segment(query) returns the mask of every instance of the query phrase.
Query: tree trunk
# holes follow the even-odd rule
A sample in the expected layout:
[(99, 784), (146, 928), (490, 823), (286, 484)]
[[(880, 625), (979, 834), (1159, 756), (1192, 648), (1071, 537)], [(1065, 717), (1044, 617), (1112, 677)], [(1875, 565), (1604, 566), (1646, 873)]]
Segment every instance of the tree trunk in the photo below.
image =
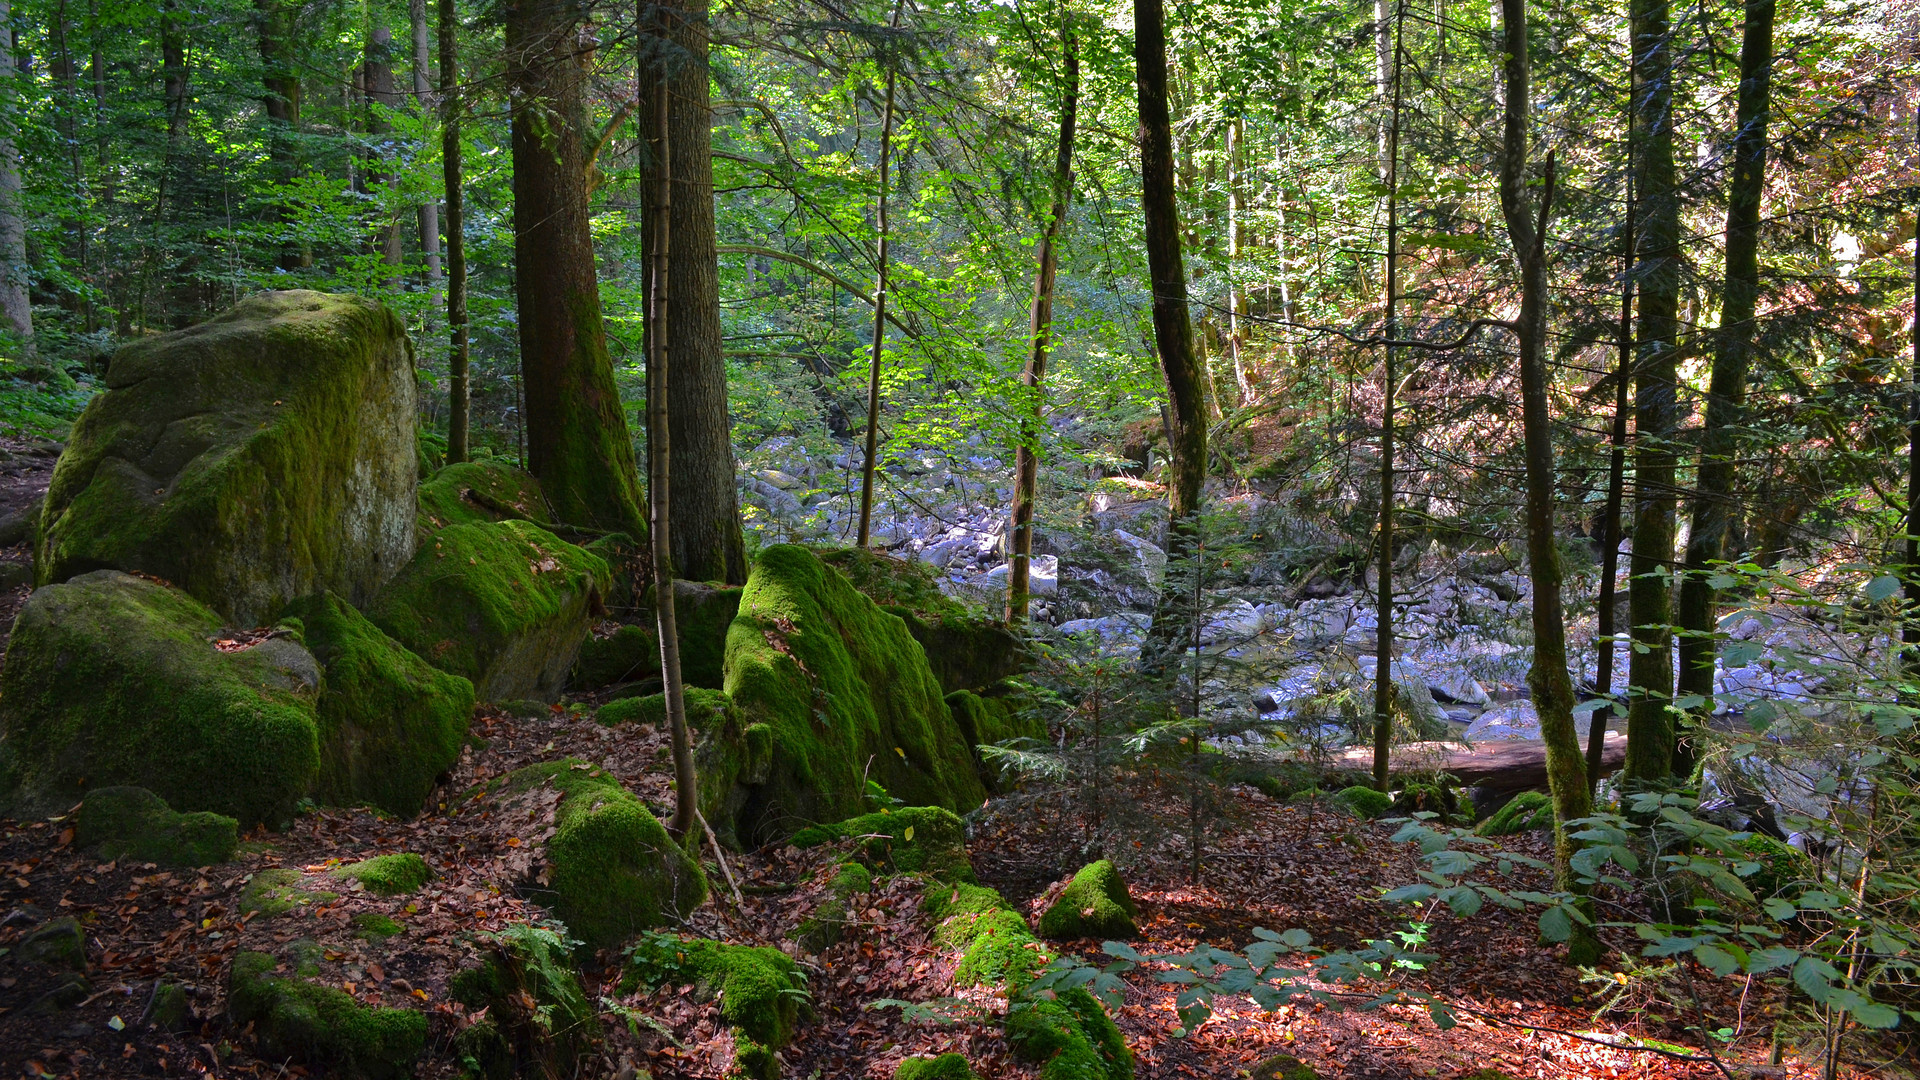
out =
[[(664, 79), (641, 80), (639, 114), (651, 118), (655, 104), (649, 99), (663, 85), (667, 88), (674, 192), (667, 227), (671, 230), (667, 300), (675, 317), (666, 325), (674, 375), (668, 386), (668, 408), (677, 426), (668, 464), (674, 490), (673, 564), (681, 578), (744, 584), (747, 567), (734, 467), (726, 369), (721, 338), (709, 105), (708, 8), (704, 0), (681, 0), (658, 9), (667, 22), (658, 45), (657, 63), (664, 66)], [(659, 191), (657, 182), (648, 183), (649, 192)]]
[[(649, 260), (647, 290), (649, 301), (648, 424), (649, 500), (654, 579), (654, 596), (665, 703), (675, 774), (675, 811), (667, 829), (677, 839), (690, 835), (698, 817), (698, 782), (688, 728), (678, 639), (671, 537), (670, 469), (672, 442), (670, 431), (670, 348), (671, 272), (673, 187), (671, 106), (673, 77), (663, 62), (653, 98), (655, 133), (652, 158), (654, 166), (652, 247)], [(677, 21), (676, 13), (663, 12), (664, 18)]]
[(1168, 470), (1169, 506), (1167, 579), (1161, 591), (1153, 626), (1141, 652), (1142, 666), (1156, 671), (1177, 655), (1186, 637), (1181, 627), (1185, 593), (1177, 581), (1179, 569), (1195, 556), (1207, 460), (1207, 424), (1205, 375), (1194, 353), (1176, 196), (1172, 133), (1168, 102), (1166, 47), (1162, 0), (1134, 0), (1135, 48), (1142, 168), (1144, 233), (1153, 295), (1152, 308), (1155, 342), (1168, 393), (1167, 428), (1172, 459)]
[(1686, 559), (1686, 574), (1681, 584), (1677, 624), (1680, 629), (1678, 693), (1683, 697), (1698, 696), (1697, 716), (1710, 716), (1716, 655), (1717, 591), (1710, 583), (1711, 562), (1729, 557), (1727, 542), (1735, 495), (1736, 429), (1743, 411), (1759, 286), (1757, 244), (1767, 147), (1775, 0), (1746, 0), (1725, 242), (1726, 277), (1721, 320), (1710, 378)]
[[(258, 45), (263, 67), (263, 108), (269, 120), (268, 151), (272, 180), (284, 184), (298, 177), (300, 170), (298, 132), (301, 122), (303, 89), (293, 48), (294, 21), (298, 6), (291, 0), (255, 0), (258, 23)], [(282, 247), (277, 266), (286, 271), (311, 265), (311, 253), (305, 245), (290, 239)], [(278, 211), (282, 225), (291, 225), (292, 209), (284, 206)]]
[[(1380, 179), (1386, 191), (1387, 222), (1384, 303), (1383, 391), (1378, 534), (1377, 539), (1376, 654), (1373, 714), (1373, 777), (1377, 790), (1388, 791), (1394, 694), (1392, 659), (1394, 650), (1393, 593), (1395, 410), (1397, 353), (1391, 343), (1397, 336), (1396, 312), (1398, 287), (1398, 149), (1400, 132), (1399, 17), (1389, 35), (1387, 0), (1376, 0), (1377, 37), (1386, 54), (1376, 57), (1383, 103), (1387, 106), (1381, 133)], [(1396, 17), (1403, 12), (1403, 0), (1393, 8)]]
[[(883, 120), (879, 144), (877, 222), (878, 242), (877, 274), (872, 331), (862, 478), (856, 546), (864, 550), (870, 546), (872, 505), (876, 480), (878, 429), (880, 411), (881, 375), (889, 268), (888, 174), (895, 101), (896, 71), (889, 65), (886, 81)], [(893, 24), (896, 28), (905, 3), (901, 0), (894, 11)]]
[(458, 18), (455, 0), (438, 0), (438, 40), (440, 71), (443, 171), (447, 242), (447, 314), (449, 334), (449, 426), (447, 462), (451, 464), (468, 461), (470, 404), (467, 280), (464, 243), (462, 104), (458, 70)]
[(1591, 812), (1591, 791), (1573, 716), (1573, 688), (1567, 665), (1561, 567), (1554, 529), (1555, 464), (1549, 404), (1551, 377), (1546, 358), (1548, 288), (1546, 238), (1554, 189), (1554, 161), (1548, 157), (1537, 207), (1527, 194), (1527, 164), (1529, 152), (1530, 71), (1525, 0), (1504, 0), (1504, 149), (1500, 175), (1500, 203), (1521, 275), (1521, 308), (1516, 324), (1522, 392), (1528, 559), (1532, 592), (1534, 656), (1527, 680), (1540, 721), (1547, 762), (1548, 783), (1555, 809), (1555, 869), (1558, 888), (1574, 886), (1570, 862), (1575, 847), (1566, 823), (1585, 817)]
[(11, 136), (19, 111), (16, 91), (15, 50), (9, 0), (0, 0), (0, 317), (4, 317), (6, 329), (19, 340), (23, 351), (33, 351), (33, 323), (28, 287), (29, 278), (19, 153)]
[(1229, 344), (1237, 390), (1237, 405), (1243, 408), (1252, 402), (1254, 390), (1244, 355), (1244, 339), (1248, 333), (1248, 307), (1246, 293), (1240, 284), (1238, 263), (1245, 239), (1246, 174), (1245, 123), (1243, 118), (1236, 118), (1227, 127), (1227, 159), (1229, 171), (1227, 223), (1229, 288), (1228, 297)]
[[(367, 190), (385, 202), (384, 189), (392, 184), (391, 164), (394, 157), (390, 136), (392, 129), (387, 114), (400, 108), (402, 101), (396, 86), (392, 63), (393, 41), (390, 28), (380, 22), (370, 29), (366, 46), (364, 77), (368, 107), (368, 133), (375, 137), (366, 175)], [(397, 270), (404, 262), (401, 223), (389, 206), (382, 211), (388, 221), (379, 229), (378, 240), (383, 264)], [(393, 274), (384, 280), (383, 287), (389, 290), (399, 289), (399, 277)]]
[(1630, 563), (1629, 605), (1633, 650), (1630, 661), (1629, 750), (1624, 773), (1629, 783), (1654, 783), (1672, 774), (1676, 730), (1670, 712), (1674, 675), (1671, 651), (1672, 581), (1676, 513), (1677, 349), (1680, 272), (1679, 213), (1672, 138), (1673, 63), (1669, 0), (1631, 0), (1636, 106), (1633, 167), (1640, 218), (1636, 228), (1636, 275), (1640, 298), (1636, 348), (1633, 547)]
[[(432, 90), (431, 51), (431, 37), (428, 23), (427, 0), (408, 0), (412, 47), (412, 79), (415, 111), (424, 116), (428, 109)], [(419, 235), (429, 287), (437, 287), (442, 277), (441, 244), (438, 206), (430, 198), (417, 208)]]
[(646, 537), (632, 443), (606, 345), (589, 217), (585, 170), (584, 57), (573, 10), (539, 0), (511, 0), (503, 6), (509, 87), (516, 102), (511, 121), (515, 228), (515, 268), (527, 466), (540, 481), (557, 520), (570, 524), (625, 532), (637, 539)]
[[(1591, 714), (1587, 758), (1587, 772), (1590, 789), (1598, 789), (1606, 726), (1615, 706), (1612, 690), (1616, 651), (1616, 593), (1628, 433), (1629, 390), (1632, 378), (1633, 251), (1634, 197), (1630, 173), (1626, 188), (1622, 252), (1621, 301), (1619, 320), (1614, 408), (1609, 437), (1610, 448), (1608, 478), (1601, 531), (1603, 551), (1597, 603), (1596, 692), (1608, 702), (1606, 707)], [(1629, 112), (1629, 142), (1632, 116)]]
[(1010, 625), (1024, 620), (1028, 614), (1033, 521), (1037, 487), (1037, 471), (1043, 427), (1044, 382), (1051, 339), (1052, 305), (1056, 271), (1056, 244), (1069, 208), (1072, 192), (1072, 165), (1079, 92), (1079, 63), (1073, 26), (1068, 22), (1062, 30), (1064, 85), (1050, 208), (1038, 243), (1035, 286), (1030, 318), (1030, 348), (1021, 383), (1028, 396), (1017, 453), (1006, 618)]

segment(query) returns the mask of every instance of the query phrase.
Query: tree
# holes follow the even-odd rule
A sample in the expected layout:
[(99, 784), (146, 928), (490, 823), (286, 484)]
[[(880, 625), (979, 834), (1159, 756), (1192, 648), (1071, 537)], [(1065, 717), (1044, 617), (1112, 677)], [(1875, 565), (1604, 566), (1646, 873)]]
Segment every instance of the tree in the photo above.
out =
[(1727, 542), (1735, 507), (1736, 440), (1744, 404), (1760, 282), (1757, 245), (1767, 152), (1774, 0), (1746, 0), (1725, 238), (1726, 262), (1722, 310), (1705, 411), (1696, 489), (1690, 504), (1691, 522), (1676, 622), (1680, 632), (1678, 692), (1684, 700), (1698, 698), (1700, 715), (1710, 713), (1716, 652), (1717, 596), (1711, 563), (1728, 557)]
[(32, 311), (27, 285), (28, 267), (19, 154), (12, 135), (18, 113), (15, 107), (16, 92), (15, 45), (9, 0), (0, 0), (0, 317), (4, 317), (7, 329), (20, 339), (22, 349), (32, 350), (33, 328)]
[[(427, 0), (408, 0), (412, 50), (411, 64), (414, 110), (424, 115), (432, 88), (431, 55), (432, 45), (427, 13)], [(424, 199), (416, 209), (420, 242), (429, 286), (438, 288), (442, 275), (441, 244), (438, 207), (433, 199)]]
[[(272, 180), (284, 184), (293, 180), (300, 171), (299, 136), (303, 99), (303, 87), (294, 50), (296, 7), (284, 0), (256, 0), (258, 47), (263, 69), (263, 108), (269, 120), (268, 154), (272, 164)], [(288, 235), (281, 246), (277, 264), (282, 271), (296, 269), (311, 263), (311, 254), (307, 247)], [(291, 223), (293, 209), (282, 204), (278, 213), (283, 223)]]
[(1028, 614), (1033, 525), (1044, 401), (1044, 383), (1052, 333), (1053, 301), (1057, 264), (1056, 246), (1072, 198), (1074, 145), (1080, 87), (1080, 73), (1077, 43), (1070, 15), (1063, 15), (1062, 38), (1063, 88), (1050, 203), (1037, 246), (1034, 292), (1030, 313), (1028, 357), (1022, 372), (1022, 385), (1029, 395), (1015, 457), (1015, 481), (1006, 619), (1010, 624), (1024, 620)]
[[(888, 59), (881, 134), (879, 142), (877, 220), (878, 244), (871, 345), (868, 377), (862, 477), (856, 545), (864, 550), (870, 544), (872, 511), (876, 476), (882, 364), (887, 312), (889, 255), (888, 185), (891, 144), (894, 123), (897, 70)], [(897, 28), (905, 1), (898, 0), (890, 28)]]
[(1372, 775), (1377, 790), (1388, 791), (1392, 732), (1394, 625), (1393, 619), (1394, 503), (1394, 411), (1398, 377), (1393, 339), (1397, 336), (1396, 307), (1399, 288), (1399, 225), (1398, 174), (1401, 125), (1400, 39), (1404, 21), (1404, 2), (1394, 3), (1390, 28), (1387, 0), (1375, 0), (1376, 69), (1380, 98), (1387, 105), (1381, 123), (1379, 173), (1385, 194), (1387, 216), (1384, 293), (1381, 449), (1379, 467), (1379, 518), (1377, 538), (1377, 575)]
[[(367, 131), (375, 137), (366, 172), (366, 183), (369, 193), (378, 195), (393, 183), (387, 170), (394, 155), (390, 138), (392, 127), (389, 116), (401, 107), (401, 98), (395, 82), (392, 59), (394, 47), (391, 30), (383, 21), (376, 21), (368, 33), (363, 71), (368, 105)], [(378, 232), (378, 241), (384, 265), (397, 270), (404, 262), (403, 238), (400, 220), (389, 212), (384, 213)], [(398, 290), (399, 277), (395, 274), (385, 279), (384, 288)]]
[(458, 18), (455, 0), (438, 0), (438, 48), (440, 56), (441, 124), (444, 196), (446, 205), (447, 315), (450, 346), (448, 358), (449, 386), (448, 463), (465, 462), (469, 457), (470, 393), (470, 349), (467, 306), (468, 276), (465, 256), (462, 121), (463, 104), (458, 71)]
[[(727, 376), (721, 336), (711, 141), (712, 118), (709, 100), (709, 14), (705, 0), (673, 0), (659, 5), (659, 35), (652, 39), (653, 63), (664, 71), (663, 79), (642, 79), (637, 113), (645, 118), (654, 115), (653, 94), (667, 93), (672, 152), (670, 239), (669, 305), (675, 316), (665, 325), (674, 368), (667, 405), (677, 425), (669, 463), (674, 491), (673, 565), (680, 577), (743, 584), (747, 569), (732, 451)], [(648, 192), (664, 191), (656, 181), (647, 184)]]
[(508, 83), (514, 99), (511, 122), (515, 272), (528, 468), (538, 479), (557, 519), (568, 524), (624, 532), (638, 539), (646, 535), (631, 440), (607, 349), (587, 200), (584, 89), (587, 56), (580, 41), (576, 10), (550, 0), (511, 0), (503, 6)]

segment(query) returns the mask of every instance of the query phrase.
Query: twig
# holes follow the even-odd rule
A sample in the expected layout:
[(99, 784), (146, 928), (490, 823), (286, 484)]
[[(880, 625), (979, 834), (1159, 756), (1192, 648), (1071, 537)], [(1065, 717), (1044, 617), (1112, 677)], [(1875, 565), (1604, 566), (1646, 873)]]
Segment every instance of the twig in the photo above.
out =
[(695, 814), (712, 848), (724, 877), (733, 895), (737, 907), (743, 906), (744, 902), (740, 889), (725, 858), (716, 836), (702, 813), (696, 810)]

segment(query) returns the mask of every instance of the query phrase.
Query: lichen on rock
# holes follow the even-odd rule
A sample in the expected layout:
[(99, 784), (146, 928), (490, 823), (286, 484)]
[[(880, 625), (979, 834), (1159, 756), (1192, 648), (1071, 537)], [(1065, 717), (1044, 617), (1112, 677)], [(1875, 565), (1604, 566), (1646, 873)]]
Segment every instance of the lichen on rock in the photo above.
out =
[(52, 478), (41, 519), (35, 563), (43, 585), (99, 569), (139, 570), (173, 583), (241, 626), (261, 625), (283, 602), (325, 588), (362, 604), (411, 557), (415, 543), (416, 391), (412, 350), (399, 320), (375, 300), (305, 291), (260, 294), (193, 328), (128, 343), (115, 355), (100, 393), (79, 418)]
[(90, 789), (75, 819), (75, 845), (82, 849), (94, 848), (102, 858), (111, 860), (128, 859), (171, 867), (206, 867), (231, 860), (238, 846), (237, 820), (211, 812), (179, 813), (153, 792), (142, 787), (119, 786)]

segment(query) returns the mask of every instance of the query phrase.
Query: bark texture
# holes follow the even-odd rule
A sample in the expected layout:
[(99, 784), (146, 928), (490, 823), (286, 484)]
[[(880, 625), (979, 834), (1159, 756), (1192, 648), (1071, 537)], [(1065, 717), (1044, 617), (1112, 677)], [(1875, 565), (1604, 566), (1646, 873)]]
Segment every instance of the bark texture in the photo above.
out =
[(446, 217), (447, 316), (449, 335), (449, 425), (447, 463), (461, 463), (469, 458), (470, 382), (469, 375), (470, 349), (467, 310), (467, 277), (464, 242), (462, 104), (458, 74), (458, 18), (455, 0), (438, 0), (438, 39), (440, 70), (443, 176)]
[[(428, 108), (433, 87), (431, 67), (432, 37), (428, 21), (427, 0), (408, 0), (412, 50), (412, 84), (414, 96), (414, 109), (424, 115)], [(435, 201), (427, 200), (416, 209), (420, 243), (429, 284), (437, 285), (442, 277), (442, 266), (439, 209)]]
[(30, 348), (33, 334), (32, 316), (27, 284), (28, 276), (24, 220), (22, 214), (20, 161), (17, 148), (9, 134), (18, 102), (14, 101), (15, 71), (15, 48), (9, 0), (0, 0), (0, 96), (0, 119), (5, 123), (0, 128), (0, 316), (5, 319), (7, 329), (21, 340), (24, 347)]

